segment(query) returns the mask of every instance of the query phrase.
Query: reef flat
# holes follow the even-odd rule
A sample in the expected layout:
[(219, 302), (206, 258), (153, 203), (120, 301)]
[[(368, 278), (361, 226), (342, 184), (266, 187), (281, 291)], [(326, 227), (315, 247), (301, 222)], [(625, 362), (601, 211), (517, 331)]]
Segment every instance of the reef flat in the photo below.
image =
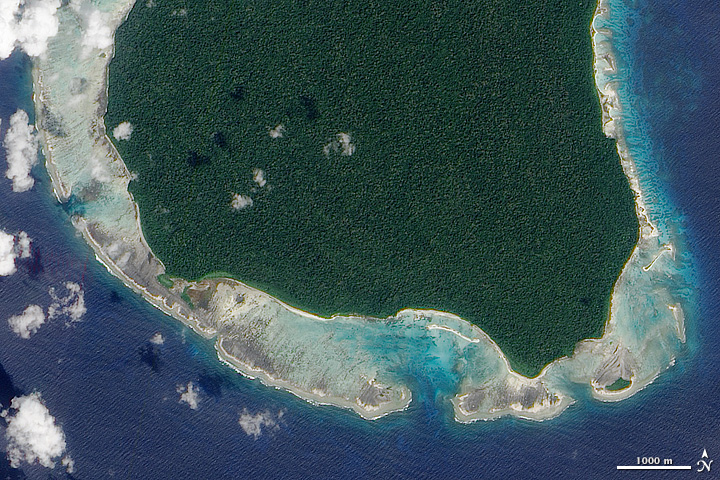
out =
[(632, 195), (619, 164), (614, 142), (603, 135), (600, 108), (592, 76), (592, 45), (588, 30), (595, 5), (591, 2), (546, 1), (541, 10), (514, 0), (392, 3), (255, 1), (240, 3), (184, 0), (137, 4), (116, 33), (117, 51), (110, 65), (107, 128), (131, 124), (132, 135), (111, 139), (135, 178), (128, 187), (138, 205), (146, 239), (171, 276), (194, 280), (220, 271), (296, 307), (318, 315), (351, 314), (384, 318), (406, 308), (449, 311), (482, 328), (499, 344), (515, 370), (532, 377), (554, 359), (570, 354), (578, 340), (602, 335), (612, 288), (638, 239)]
[[(108, 64), (113, 55), (113, 45), (100, 49), (82, 43), (87, 27), (75, 10), (66, 6), (59, 9), (60, 31), (49, 43), (47, 55), (35, 60), (33, 73), (37, 124), (55, 193), (107, 269), (148, 301), (205, 337), (214, 338), (219, 357), (238, 371), (316, 403), (348, 407), (368, 419), (406, 408), (413, 398), (408, 379), (417, 375), (443, 387), (442, 395), (453, 403), (456, 420), (466, 422), (509, 415), (538, 420), (554, 417), (574, 402), (571, 392), (578, 385), (586, 385), (599, 400), (625, 399), (646, 386), (682, 352), (685, 340), (684, 313), (691, 290), (682, 273), (690, 261), (672, 227), (677, 218), (662, 209), (650, 169), (643, 170), (643, 139), (632, 120), (632, 102), (622, 103), (623, 70), (610, 41), (620, 42), (624, 17), (599, 4), (593, 22), (592, 38), (595, 49), (595, 78), (604, 114), (604, 133), (616, 139), (621, 164), (634, 192), (640, 238), (614, 287), (609, 317), (601, 338), (579, 341), (571, 355), (552, 362), (532, 379), (514, 372), (499, 346), (481, 329), (458, 316), (433, 310), (407, 309), (383, 319), (358, 316), (320, 317), (298, 310), (259, 290), (229, 278), (215, 277), (193, 282), (167, 275), (164, 264), (156, 257), (143, 236), (138, 207), (128, 189), (132, 176), (106, 134), (104, 118), (107, 102)], [(124, 0), (94, 1), (108, 27), (114, 32), (134, 4)], [(616, 391), (620, 378), (630, 383)]]

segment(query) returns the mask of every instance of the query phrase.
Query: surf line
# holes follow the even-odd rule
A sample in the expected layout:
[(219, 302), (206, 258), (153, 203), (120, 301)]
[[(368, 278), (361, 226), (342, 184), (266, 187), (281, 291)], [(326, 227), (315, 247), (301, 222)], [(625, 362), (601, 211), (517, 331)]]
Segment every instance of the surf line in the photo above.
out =
[(664, 247), (657, 253), (655, 257), (651, 262), (651, 263), (646, 266), (642, 267), (642, 270), (647, 272), (652, 268), (655, 263), (664, 253), (669, 252), (674, 261), (674, 249), (673, 244), (669, 243), (662, 246)]
[(429, 330), (442, 330), (450, 332), (471, 343), (479, 343), (480, 339), (468, 337), (457, 331), (447, 326), (441, 325), (431, 324), (426, 327)]

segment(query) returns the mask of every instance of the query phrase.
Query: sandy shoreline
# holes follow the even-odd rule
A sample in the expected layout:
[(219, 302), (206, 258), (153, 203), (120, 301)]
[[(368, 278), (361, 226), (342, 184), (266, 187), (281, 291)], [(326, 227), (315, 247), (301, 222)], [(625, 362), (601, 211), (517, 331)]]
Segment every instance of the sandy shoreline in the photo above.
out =
[[(644, 246), (657, 239), (661, 233), (650, 217), (635, 163), (628, 147), (621, 117), (616, 113), (623, 110), (616, 83), (598, 84), (602, 73), (618, 74), (618, 64), (611, 40), (611, 32), (595, 28), (596, 20), (607, 18), (609, 11), (608, 0), (599, 0), (590, 28), (594, 55), (594, 65), (596, 85), (603, 113), (603, 128), (607, 137), (615, 139), (622, 167), (634, 196), (639, 227), (639, 239), (614, 288), (611, 300), (611, 315), (605, 330), (613, 328), (613, 303), (615, 299), (615, 289), (632, 261), (636, 260)], [(618, 391), (611, 391), (593, 382), (592, 392), (594, 397), (603, 401), (619, 401), (629, 397), (651, 384), (661, 372), (659, 368), (650, 379), (640, 382), (633, 376), (629, 380), (631, 385)], [(686, 340), (684, 332), (684, 316), (680, 304), (667, 305), (676, 319), (678, 337), (683, 345)], [(661, 246), (652, 257), (652, 261), (641, 269), (648, 272), (662, 256), (667, 253), (675, 260), (675, 247), (671, 242)], [(674, 364), (674, 355), (665, 369)]]
[[(210, 297), (229, 302), (217, 290), (220, 285), (261, 305), (268, 305), (311, 321), (329, 325), (348, 321), (373, 320), (365, 317), (336, 316), (325, 318), (297, 309), (233, 279), (216, 279), (212, 281), (188, 282), (177, 279), (178, 285), (169, 289), (158, 283), (157, 276), (166, 273), (162, 262), (153, 255), (145, 240), (139, 220), (139, 210), (130, 193), (125, 191), (131, 205), (135, 223), (134, 230), (130, 234), (102, 229), (100, 223), (77, 216), (73, 218), (73, 223), (93, 249), (97, 259), (111, 273), (157, 308), (180, 321), (205, 338), (217, 338), (215, 346), (220, 360), (245, 376), (258, 379), (264, 384), (288, 391), (314, 404), (333, 405), (352, 410), (367, 419), (376, 419), (393, 412), (405, 410), (412, 400), (412, 393), (403, 385), (384, 385), (376, 383), (375, 376), (368, 374), (354, 398), (330, 395), (319, 389), (303, 389), (293, 382), (241, 361), (223, 348), (222, 342), (233, 335), (239, 318), (235, 311), (242, 302), (229, 303), (226, 310), (192, 310), (181, 298), (182, 287), (201, 288), (211, 288)], [(449, 313), (425, 310), (403, 310), (388, 319), (373, 319), (388, 322), (406, 315), (435, 320), (425, 327), (429, 335), (450, 335), (461, 341), (486, 349), (484, 353), (492, 352), (503, 366), (492, 380), (492, 391), (485, 391), (487, 381), (479, 385), (468, 378), (462, 381), (453, 400), (456, 421), (467, 423), (478, 420), (488, 420), (508, 415), (539, 421), (557, 416), (575, 401), (570, 396), (551, 386), (555, 370), (573, 364), (574, 358), (586, 353), (581, 347), (591, 346), (595, 355), (610, 355), (608, 362), (618, 360), (624, 369), (622, 352), (608, 353), (598, 346), (613, 333), (618, 289), (624, 275), (638, 260), (644, 243), (658, 236), (657, 229), (648, 215), (636, 168), (627, 148), (619, 118), (612, 113), (621, 109), (618, 94), (613, 85), (600, 86), (595, 83), (603, 113), (603, 128), (606, 135), (615, 139), (621, 164), (635, 197), (636, 213), (639, 223), (639, 241), (613, 288), (610, 313), (606, 322), (603, 337), (590, 344), (579, 344), (573, 357), (562, 357), (545, 366), (537, 377), (530, 379), (512, 371), (508, 360), (495, 342), (481, 329)], [(108, 67), (114, 51), (114, 43), (107, 52), (95, 110), (91, 122), (94, 126), (94, 147), (106, 152), (104, 158), (112, 164), (114, 186), (123, 185), (126, 191), (131, 175), (107, 135), (103, 119), (108, 95)], [(63, 203), (72, 193), (55, 161), (56, 138), (41, 128), (46, 164), (56, 197)], [(590, 29), (594, 53), (595, 79), (599, 80), (599, 69), (616, 71), (617, 65), (612, 50), (603, 51), (596, 41), (595, 20), (607, 14), (607, 2), (601, 0), (597, 6)], [(632, 395), (653, 381), (636, 382), (634, 375), (630, 387), (616, 392), (609, 392), (591, 376), (581, 380), (592, 386), (593, 396), (603, 401), (615, 401)], [(43, 73), (38, 65), (34, 65), (33, 72), (37, 124), (43, 126), (48, 88), (43, 80)], [(391, 400), (376, 405), (361, 402), (362, 392), (376, 387), (380, 391), (400, 392)], [(119, 256), (113, 255), (109, 248), (119, 244), (134, 259), (130, 266), (122, 265)], [(118, 2), (117, 11), (123, 13), (116, 21), (113, 30), (126, 18), (134, 1)], [(673, 304), (671, 310), (676, 319), (684, 342), (684, 318), (679, 304)], [(459, 325), (455, 329), (442, 321)]]

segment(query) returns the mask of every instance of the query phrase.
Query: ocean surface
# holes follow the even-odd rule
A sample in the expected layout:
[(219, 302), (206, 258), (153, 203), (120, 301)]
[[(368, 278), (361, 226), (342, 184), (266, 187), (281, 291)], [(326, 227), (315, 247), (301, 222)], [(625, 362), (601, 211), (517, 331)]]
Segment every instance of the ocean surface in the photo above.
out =
[[(630, 7), (614, 0), (610, 6), (626, 16), (625, 27), (615, 48), (630, 73), (626, 84), (635, 128), (648, 138), (636, 156), (639, 170), (651, 172), (665, 195), (652, 205), (681, 220), (677, 227), (695, 260), (696, 305), (687, 311), (688, 347), (676, 364), (640, 393), (625, 401), (609, 405), (592, 400), (586, 387), (572, 392), (578, 402), (557, 418), (542, 423), (508, 418), (466, 425), (456, 423), (438, 385), (418, 383), (410, 410), (370, 422), (336, 407), (314, 406), (289, 394), (241, 377), (218, 362), (211, 344), (149, 305), (105, 271), (71, 225), (67, 213), (54, 198), (48, 176), (41, 165), (32, 170), (37, 182), (32, 192), (12, 193), (9, 180), (0, 179), (0, 229), (12, 233), (25, 230), (33, 240), (33, 259), (20, 261), (18, 273), (0, 280), (0, 402), (6, 407), (12, 397), (37, 391), (65, 433), (68, 453), (76, 463), (74, 475), (36, 465), (13, 469), (0, 458), (0, 478), (175, 478), (180, 479), (219, 478), (605, 478), (609, 477), (660, 478), (695, 475), (688, 472), (617, 472), (616, 465), (633, 465), (642, 455), (671, 459), (675, 465), (696, 465), (704, 448), (711, 459), (720, 459), (720, 323), (719, 318), (720, 186), (720, 81), (716, 74), (720, 60), (720, 15), (702, 1), (639, 0)], [(82, 322), (67, 326), (59, 319), (48, 322), (30, 339), (21, 339), (8, 328), (6, 319), (33, 303), (47, 308), (51, 300), (48, 291), (72, 280), (84, 287), (87, 310)], [(19, 53), (0, 63), (0, 135), (4, 135), (10, 115), (19, 107), (32, 112), (29, 60)], [(180, 401), (178, 386), (199, 385), (199, 402), (195, 410)], [(160, 346), (149, 341), (158, 331), (166, 340)], [(0, 421), (0, 449), (5, 449), (4, 423)], [(0, 171), (5, 171), (4, 151), (0, 151)]]

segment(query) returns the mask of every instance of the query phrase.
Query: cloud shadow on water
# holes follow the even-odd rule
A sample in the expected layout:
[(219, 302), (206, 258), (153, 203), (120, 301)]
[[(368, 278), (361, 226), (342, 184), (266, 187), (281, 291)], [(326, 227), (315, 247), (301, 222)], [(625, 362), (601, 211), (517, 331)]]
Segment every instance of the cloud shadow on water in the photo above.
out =
[(221, 375), (205, 372), (198, 377), (198, 386), (208, 395), (217, 399), (222, 398), (222, 390), (224, 385), (226, 384), (226, 380)]
[(150, 367), (154, 372), (158, 372), (162, 364), (160, 356), (160, 352), (159, 347), (149, 342), (139, 347), (138, 352), (141, 361)]

